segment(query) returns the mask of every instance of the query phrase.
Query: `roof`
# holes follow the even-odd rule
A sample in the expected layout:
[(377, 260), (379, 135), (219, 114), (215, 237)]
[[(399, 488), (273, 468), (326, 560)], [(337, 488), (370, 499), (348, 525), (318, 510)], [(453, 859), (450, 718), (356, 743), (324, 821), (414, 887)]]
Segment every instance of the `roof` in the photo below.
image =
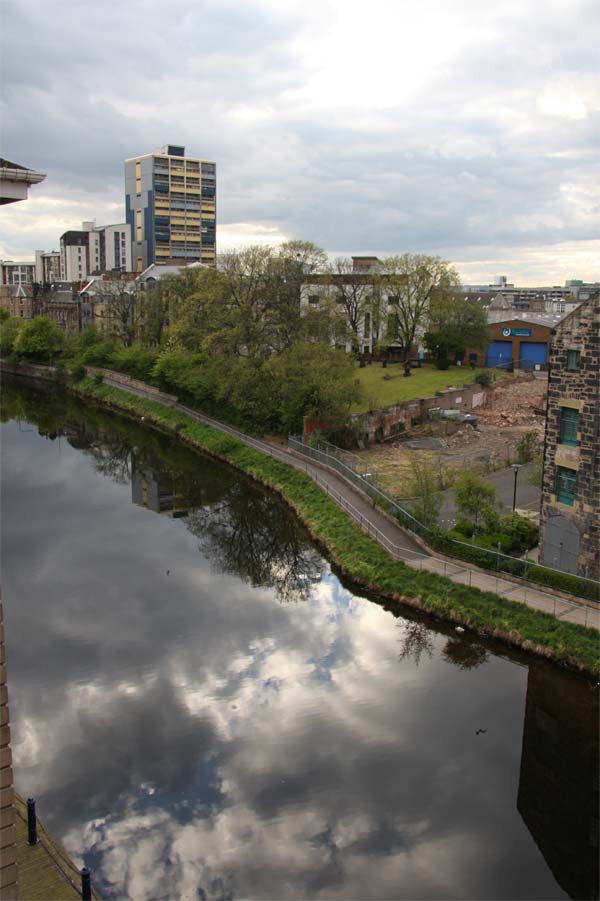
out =
[(538, 313), (521, 312), (514, 310), (508, 311), (493, 311), (489, 318), (491, 325), (506, 322), (516, 322), (547, 327), (551, 329), (557, 326), (569, 313)]

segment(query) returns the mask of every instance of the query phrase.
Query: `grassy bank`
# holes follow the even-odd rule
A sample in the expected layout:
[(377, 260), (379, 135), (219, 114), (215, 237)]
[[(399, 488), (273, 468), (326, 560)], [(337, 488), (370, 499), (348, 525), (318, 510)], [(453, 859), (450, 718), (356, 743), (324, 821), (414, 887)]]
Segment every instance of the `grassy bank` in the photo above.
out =
[(298, 514), (316, 539), (346, 576), (357, 584), (387, 598), (424, 610), (441, 619), (463, 624), (480, 635), (494, 637), (578, 670), (596, 673), (600, 672), (600, 651), (597, 631), (566, 622), (495, 595), (453, 583), (450, 579), (411, 569), (399, 561), (394, 560), (372, 539), (360, 530), (308, 476), (245, 445), (236, 439), (191, 419), (178, 411), (85, 378), (72, 388), (77, 394), (106, 404), (177, 435), (188, 444), (216, 456), (279, 492)]
[(360, 383), (362, 398), (352, 406), (351, 411), (358, 413), (428, 396), (434, 395), (438, 391), (444, 391), (450, 387), (461, 388), (464, 384), (473, 382), (478, 370), (473, 370), (468, 366), (461, 367), (455, 366), (448, 370), (439, 370), (429, 363), (412, 370), (410, 377), (404, 378), (402, 363), (390, 364), (384, 369), (380, 363), (373, 363), (361, 369), (356, 365), (354, 376)]

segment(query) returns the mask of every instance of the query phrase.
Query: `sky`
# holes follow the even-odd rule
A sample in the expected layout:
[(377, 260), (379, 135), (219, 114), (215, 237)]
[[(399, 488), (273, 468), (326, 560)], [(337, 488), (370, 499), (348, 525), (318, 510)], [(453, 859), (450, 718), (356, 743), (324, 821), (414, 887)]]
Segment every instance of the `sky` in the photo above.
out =
[(124, 220), (124, 160), (169, 143), (184, 144), (188, 155), (217, 161), (217, 249), (294, 239), (313, 240), (334, 257), (370, 253), (386, 256), (407, 251), (438, 255), (454, 263), (464, 283), (488, 283), (501, 274), (521, 285), (563, 284), (566, 279), (600, 280), (600, 80), (598, 72), (600, 9), (596, 0), (500, 0), (492, 5), (478, 0), (309, 0), (181, 0), (91, 4), (65, 0), (0, 0), (1, 118), (0, 156), (48, 174), (45, 182), (31, 188), (28, 201), (0, 209), (0, 258), (32, 259), (34, 249), (58, 249), (60, 234), (88, 219), (102, 224)]

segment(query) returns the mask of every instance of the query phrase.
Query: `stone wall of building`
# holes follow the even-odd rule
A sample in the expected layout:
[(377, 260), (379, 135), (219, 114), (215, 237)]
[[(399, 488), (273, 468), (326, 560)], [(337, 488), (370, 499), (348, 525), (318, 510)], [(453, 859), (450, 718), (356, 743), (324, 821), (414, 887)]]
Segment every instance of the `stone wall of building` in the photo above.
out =
[[(550, 359), (541, 516), (541, 539), (540, 560), (547, 565), (600, 580), (600, 416), (599, 412), (600, 380), (600, 294), (596, 294), (579, 307), (556, 328), (550, 352)], [(573, 411), (577, 416), (577, 441), (565, 441), (562, 431), (565, 411)], [(572, 495), (566, 503), (564, 487), (559, 501), (558, 490), (566, 481), (573, 483)], [(575, 351), (580, 355), (574, 366)]]

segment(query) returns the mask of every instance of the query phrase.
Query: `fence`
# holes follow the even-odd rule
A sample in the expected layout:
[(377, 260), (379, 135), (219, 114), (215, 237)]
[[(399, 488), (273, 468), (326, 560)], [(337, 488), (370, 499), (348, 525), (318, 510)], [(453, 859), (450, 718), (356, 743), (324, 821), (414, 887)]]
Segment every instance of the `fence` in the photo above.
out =
[(548, 567), (527, 559), (519, 558), (464, 542), (452, 537), (449, 532), (439, 529), (431, 529), (422, 524), (407, 510), (383, 491), (371, 473), (366, 469), (364, 461), (355, 455), (337, 448), (320, 438), (311, 444), (305, 443), (301, 436), (289, 436), (288, 443), (290, 449), (334, 469), (349, 481), (374, 500), (376, 504), (394, 517), (402, 527), (422, 538), (431, 546), (441, 552), (489, 570), (506, 573), (523, 579), (528, 578), (536, 582), (561, 589), (557, 582), (557, 577), (565, 582), (563, 589), (567, 592), (578, 592), (582, 596), (595, 601), (600, 601), (600, 582)]

